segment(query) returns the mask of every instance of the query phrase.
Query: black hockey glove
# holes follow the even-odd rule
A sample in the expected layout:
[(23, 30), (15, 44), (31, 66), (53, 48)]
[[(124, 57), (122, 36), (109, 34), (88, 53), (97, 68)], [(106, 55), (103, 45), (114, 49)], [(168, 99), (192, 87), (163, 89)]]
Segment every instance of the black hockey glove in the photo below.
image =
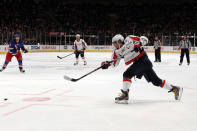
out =
[(140, 50), (141, 44), (135, 44), (134, 46), (134, 50), (135, 52), (139, 52)]
[(109, 61), (105, 61), (101, 63), (101, 68), (104, 69), (108, 69), (108, 68), (111, 64), (110, 65)]
[(25, 48), (24, 53), (28, 53), (28, 50), (26, 49)]

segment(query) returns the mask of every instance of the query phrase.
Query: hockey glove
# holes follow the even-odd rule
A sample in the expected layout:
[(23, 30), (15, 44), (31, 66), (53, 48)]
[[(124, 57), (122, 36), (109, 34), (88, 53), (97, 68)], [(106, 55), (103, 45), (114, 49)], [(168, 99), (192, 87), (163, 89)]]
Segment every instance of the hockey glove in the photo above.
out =
[(139, 52), (140, 50), (141, 44), (135, 44), (134, 46), (134, 50), (135, 52)]
[(26, 49), (25, 48), (24, 53), (28, 53), (28, 50)]
[(108, 68), (110, 65), (109, 61), (105, 61), (101, 63), (101, 68), (104, 69), (108, 69)]

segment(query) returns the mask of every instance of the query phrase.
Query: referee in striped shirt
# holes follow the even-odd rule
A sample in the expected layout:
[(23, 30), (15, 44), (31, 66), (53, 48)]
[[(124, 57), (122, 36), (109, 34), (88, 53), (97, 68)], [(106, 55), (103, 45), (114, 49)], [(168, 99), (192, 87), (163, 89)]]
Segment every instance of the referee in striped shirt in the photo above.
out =
[(184, 58), (184, 54), (186, 54), (187, 62), (188, 66), (190, 63), (190, 58), (189, 54), (191, 47), (191, 43), (187, 37), (188, 36), (184, 35), (184, 39), (180, 41), (179, 49), (181, 50), (180, 62), (179, 65), (182, 65), (183, 59)]
[(155, 61), (153, 62), (161, 62), (161, 47), (162, 43), (161, 42), (158, 38), (158, 36), (155, 36), (154, 44), (155, 54)]

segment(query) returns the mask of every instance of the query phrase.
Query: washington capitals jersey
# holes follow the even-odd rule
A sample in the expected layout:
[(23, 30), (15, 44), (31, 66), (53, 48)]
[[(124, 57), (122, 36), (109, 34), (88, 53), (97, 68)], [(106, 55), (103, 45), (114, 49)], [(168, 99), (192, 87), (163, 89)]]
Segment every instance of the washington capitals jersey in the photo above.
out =
[[(128, 65), (132, 63), (134, 61), (143, 56), (145, 52), (144, 53), (143, 48), (142, 51), (136, 51), (138, 52), (134, 51), (134, 49), (135, 45), (140, 44), (140, 37), (131, 35), (129, 35), (124, 41), (124, 45), (119, 49), (114, 50), (113, 54), (112, 55), (112, 60), (115, 60), (112, 64), (114, 67), (119, 65), (120, 59), (123, 58), (124, 58), (125, 64)], [(143, 47), (139, 47), (141, 48)]]
[(9, 45), (9, 48), (8, 49), (10, 53), (15, 54), (22, 49), (24, 51), (25, 50), (24, 45), (22, 40), (19, 40), (18, 44), (15, 40), (12, 40)]
[(84, 51), (87, 47), (87, 46), (86, 42), (82, 39), (78, 40), (80, 41), (75, 40), (74, 43), (74, 49), (78, 51)]

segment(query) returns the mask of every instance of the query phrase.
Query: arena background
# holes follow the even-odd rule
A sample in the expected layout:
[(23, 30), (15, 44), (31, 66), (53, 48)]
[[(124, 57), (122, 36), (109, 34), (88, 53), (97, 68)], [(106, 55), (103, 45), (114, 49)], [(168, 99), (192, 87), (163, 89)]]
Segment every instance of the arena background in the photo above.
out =
[[(6, 57), (9, 42), (14, 38), (14, 34), (19, 33), (27, 48), (30, 53), (22, 53), (23, 61), (23, 70), (21, 70), (21, 62), (14, 58), (9, 64), (6, 69), (0, 72), (0, 130), (3, 131), (197, 131), (197, 89), (196, 85), (197, 71), (197, 54), (190, 54), (191, 62), (189, 65), (184, 57), (181, 67), (179, 64), (180, 60), (180, 56), (178, 48), (179, 42), (184, 35), (188, 35), (192, 45), (191, 53), (197, 53), (196, 33), (197, 27), (197, 0), (87, 0), (0, 0), (0, 68), (7, 66)], [(121, 60), (118, 67), (105, 70), (101, 70), (103, 62), (111, 61), (112, 51), (111, 42), (113, 35), (120, 33), (125, 36), (130, 35), (143, 35), (148, 37), (150, 41), (147, 46), (144, 47), (146, 51), (153, 52), (153, 38), (158, 35), (163, 44), (162, 48), (162, 52), (167, 52), (161, 54), (161, 62), (154, 62), (155, 58), (155, 53), (147, 53), (149, 61), (143, 62), (143, 59), (136, 60), (137, 64), (151, 62), (154, 70), (159, 78), (175, 86), (183, 87), (183, 93), (181, 101), (174, 101), (174, 93), (170, 93), (164, 88), (155, 87), (152, 83), (148, 83), (145, 77), (138, 79), (133, 76), (129, 96), (129, 104), (116, 104), (113, 98), (117, 97), (123, 84), (123, 73), (133, 67), (125, 66), (124, 60)], [(79, 57), (78, 65), (76, 65), (76, 56), (73, 51), (73, 43), (78, 32), (87, 43), (88, 47), (85, 53), (85, 61)], [(76, 82), (72, 82), (65, 79), (69, 77), (76, 79), (81, 79)], [(144, 66), (146, 70), (150, 67)]]
[(163, 44), (162, 49), (163, 52), (179, 52), (178, 49), (179, 41), (182, 39), (183, 35), (187, 35), (192, 43), (192, 48), (191, 53), (196, 53), (197, 51), (196, 45), (197, 13), (197, 2), (194, 0), (176, 0), (172, 1), (168, 0), (167, 1), (159, 0), (123, 0), (119, 1), (109, 0), (57, 0), (59, 1), (51, 0), (2, 0), (0, 3), (0, 53), (5, 53), (9, 42), (13, 37), (15, 33), (20, 33), (25, 44), (30, 51), (30, 52), (51, 51), (72, 51), (72, 46), (75, 39), (75, 35), (79, 33), (83, 39), (87, 42), (89, 46), (87, 51), (111, 51), (111, 39), (115, 34), (120, 33), (126, 36), (131, 34), (136, 35), (144, 35), (148, 37), (150, 41), (145, 50), (152, 52), (153, 50), (153, 38), (158, 35)]

